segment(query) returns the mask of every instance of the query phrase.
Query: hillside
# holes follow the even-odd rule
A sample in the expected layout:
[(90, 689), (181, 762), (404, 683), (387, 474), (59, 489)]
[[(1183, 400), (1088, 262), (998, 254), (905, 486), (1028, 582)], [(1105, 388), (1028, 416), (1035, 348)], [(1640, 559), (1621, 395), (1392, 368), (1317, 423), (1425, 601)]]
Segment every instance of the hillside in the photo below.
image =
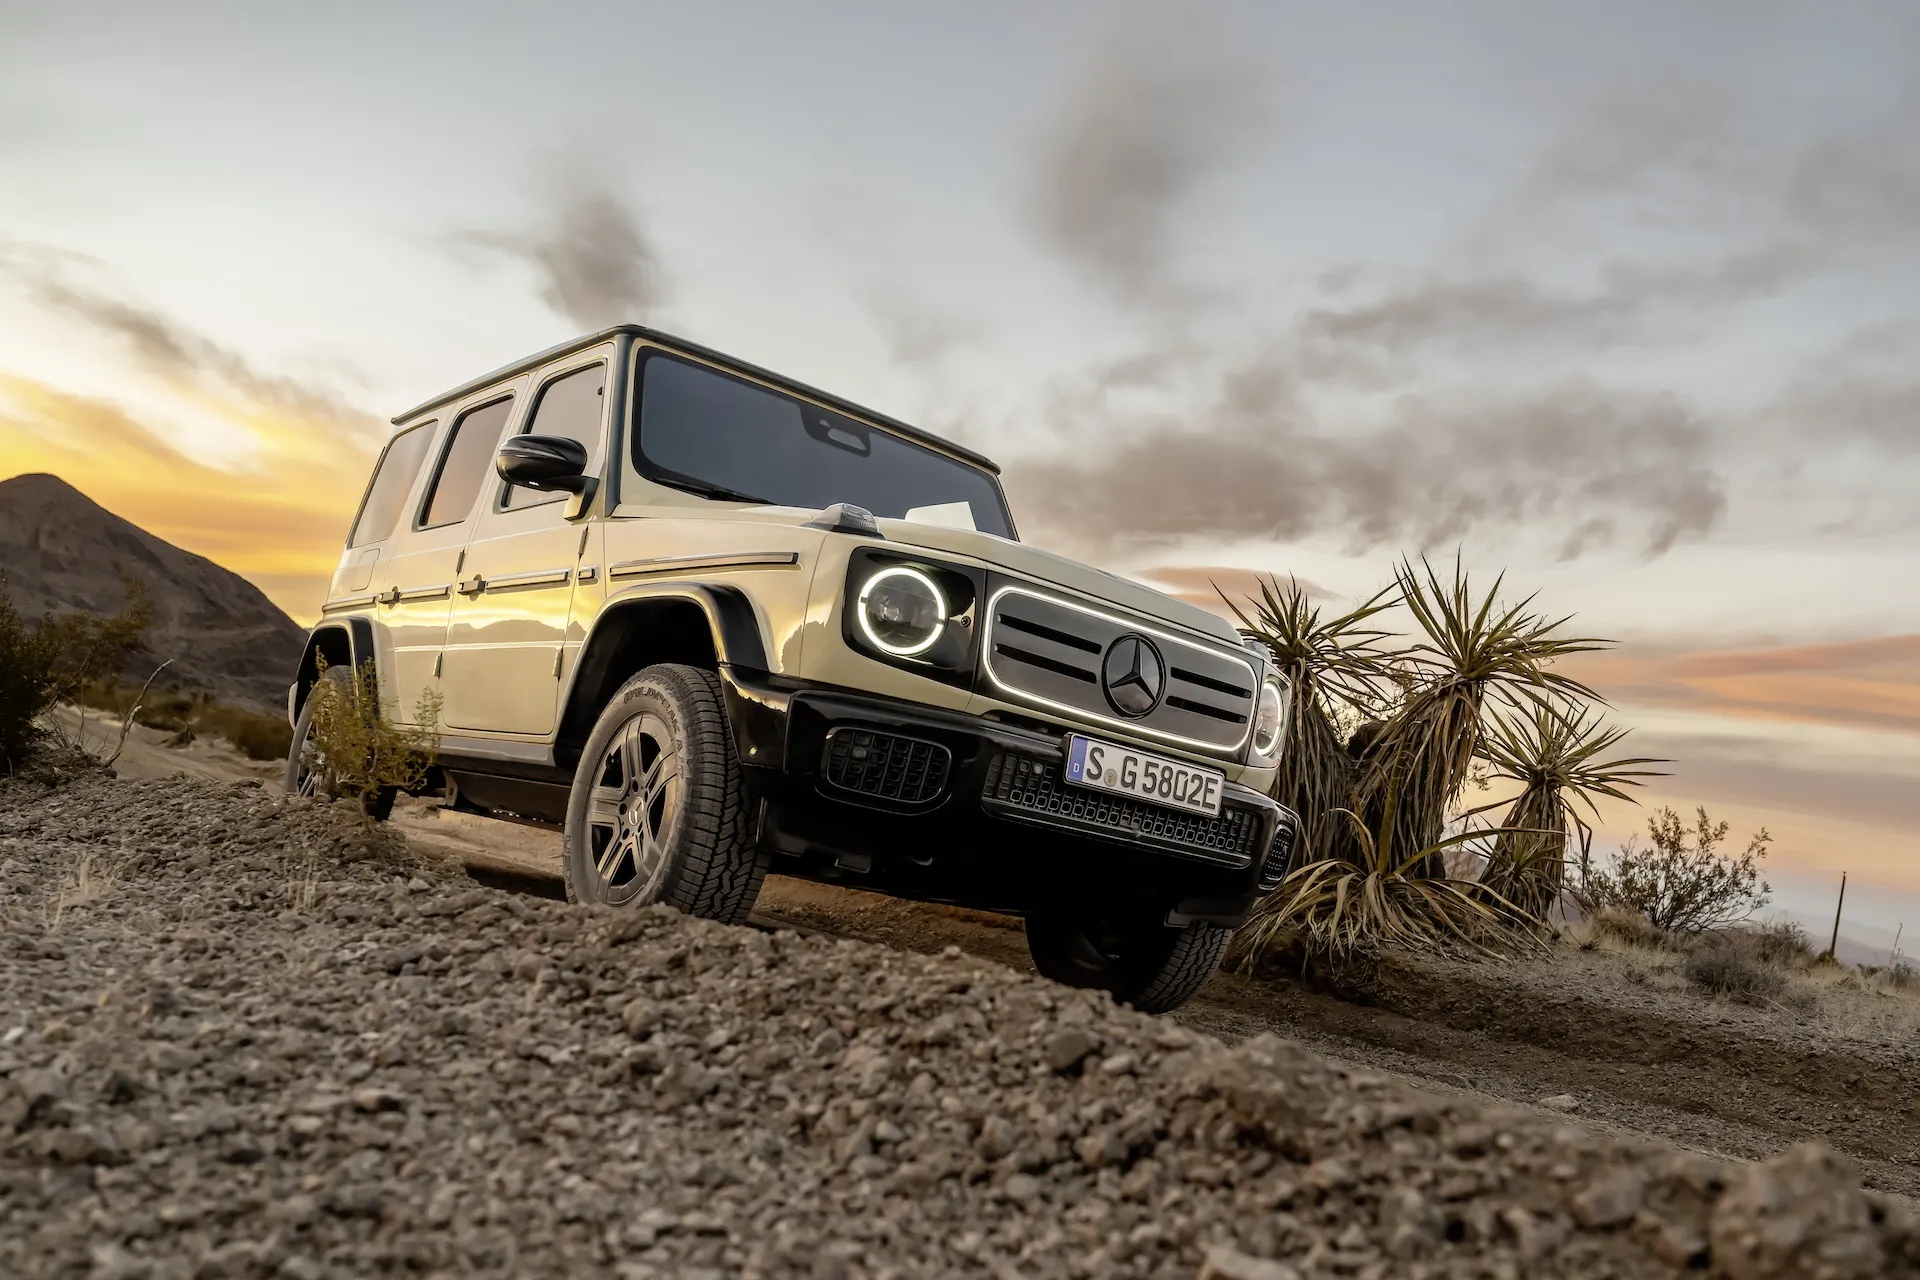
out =
[(146, 639), (152, 657), (136, 657), (127, 674), (141, 680), (161, 659), (173, 659), (165, 678), (188, 688), (209, 689), (226, 701), (279, 707), (302, 647), (305, 631), (246, 580), (204, 558), (182, 550), (102, 508), (61, 479), (47, 474), (26, 474), (0, 482), (0, 566), (17, 609), (29, 618), (52, 612), (114, 613), (124, 605), (123, 574), (141, 578), (151, 591), (156, 613)]

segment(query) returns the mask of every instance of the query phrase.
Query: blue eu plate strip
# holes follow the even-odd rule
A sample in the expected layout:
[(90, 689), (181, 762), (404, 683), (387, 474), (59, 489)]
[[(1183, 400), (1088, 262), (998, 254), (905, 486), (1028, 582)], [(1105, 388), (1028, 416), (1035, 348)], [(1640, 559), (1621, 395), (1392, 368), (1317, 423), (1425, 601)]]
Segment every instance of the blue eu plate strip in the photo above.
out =
[(1067, 780), (1083, 783), (1084, 778), (1088, 739), (1073, 735), (1069, 740), (1069, 750), (1066, 773)]

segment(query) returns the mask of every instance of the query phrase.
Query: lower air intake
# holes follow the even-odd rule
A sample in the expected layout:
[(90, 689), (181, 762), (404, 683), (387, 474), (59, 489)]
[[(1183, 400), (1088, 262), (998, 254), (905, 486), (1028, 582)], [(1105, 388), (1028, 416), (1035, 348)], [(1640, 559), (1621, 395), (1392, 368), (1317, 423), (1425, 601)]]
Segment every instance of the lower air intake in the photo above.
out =
[(1023, 816), (1040, 823), (1158, 848), (1192, 858), (1242, 869), (1252, 864), (1263, 823), (1257, 811), (1223, 805), (1219, 816), (1187, 813), (1123, 797), (1062, 785), (1059, 764), (1002, 752), (989, 765), (982, 801), (988, 808)]
[(823, 780), (835, 790), (902, 804), (926, 804), (939, 798), (946, 786), (951, 764), (951, 752), (942, 744), (872, 730), (837, 728), (828, 734), (822, 769)]

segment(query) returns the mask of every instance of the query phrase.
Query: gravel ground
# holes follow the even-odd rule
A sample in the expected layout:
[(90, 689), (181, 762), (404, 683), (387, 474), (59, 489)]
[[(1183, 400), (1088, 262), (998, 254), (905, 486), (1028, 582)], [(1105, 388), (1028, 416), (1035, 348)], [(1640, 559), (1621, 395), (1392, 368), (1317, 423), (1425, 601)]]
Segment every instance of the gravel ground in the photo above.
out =
[(597, 911), (479, 889), (366, 832), (343, 811), (278, 801), (256, 785), (84, 778), (53, 792), (0, 782), (0, 1275), (325, 1277), (396, 1272), (535, 1275), (1078, 1276), (1662, 1276), (1705, 1266), (1730, 1277), (1920, 1275), (1920, 1228), (1819, 1147), (1743, 1168), (1354, 1074), (1270, 1035), (1234, 1047), (980, 960), (694, 921), (662, 911)]

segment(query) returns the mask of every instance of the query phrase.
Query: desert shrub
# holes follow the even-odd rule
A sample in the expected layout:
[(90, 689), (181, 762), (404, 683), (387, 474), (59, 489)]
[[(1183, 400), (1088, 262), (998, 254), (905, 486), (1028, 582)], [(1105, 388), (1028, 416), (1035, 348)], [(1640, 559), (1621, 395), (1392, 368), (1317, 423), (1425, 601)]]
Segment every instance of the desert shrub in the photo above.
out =
[(1803, 928), (1794, 921), (1781, 920), (1747, 926), (1734, 931), (1746, 934), (1756, 955), (1765, 963), (1794, 968), (1810, 967), (1816, 954), (1814, 946)]
[(1615, 908), (1604, 908), (1594, 913), (1589, 919), (1589, 928), (1595, 936), (1606, 938), (1628, 946), (1644, 949), (1660, 948), (1666, 938), (1642, 913)]
[(424, 693), (416, 707), (414, 724), (398, 725), (379, 712), (372, 660), (356, 670), (329, 671), (323, 664), (309, 697), (313, 706), (305, 762), (315, 775), (317, 791), (358, 802), (370, 811), (377, 796), (385, 790), (416, 791), (423, 789), (437, 751), (440, 700), (437, 692)]
[(1703, 806), (1691, 831), (1672, 808), (1663, 808), (1649, 819), (1649, 844), (1643, 847), (1635, 838), (1625, 845), (1610, 864), (1596, 863), (1584, 849), (1575, 869), (1571, 893), (1589, 915), (1610, 908), (1639, 913), (1661, 932), (1692, 934), (1723, 928), (1746, 918), (1770, 901), (1771, 886), (1761, 878), (1759, 864), (1765, 857), (1772, 837), (1763, 829), (1754, 835), (1743, 852), (1735, 856), (1720, 851), (1730, 824), (1712, 822)]
[(119, 614), (103, 618), (81, 614), (45, 616), (29, 625), (15, 609), (4, 576), (0, 574), (0, 769), (10, 772), (22, 765), (47, 735), (39, 719), (60, 701), (69, 700), (83, 687), (121, 669), (129, 655), (141, 648), (141, 638), (152, 618), (153, 608), (143, 583), (126, 578), (127, 603)]
[(221, 737), (249, 758), (262, 761), (284, 759), (290, 750), (292, 731), (284, 716), (223, 703), (211, 694), (182, 692), (177, 685), (161, 691), (149, 690), (143, 698), (138, 688), (124, 685), (112, 677), (90, 682), (75, 692), (74, 702), (124, 718), (131, 710), (136, 724), (175, 735), (174, 745), (182, 745), (196, 738), (211, 735)]
[(251, 759), (264, 761), (285, 759), (291, 747), (292, 730), (284, 715), (274, 715), (210, 701), (198, 709), (192, 725), (197, 733), (212, 733), (224, 738), (237, 750)]
[(1761, 1003), (1778, 997), (1786, 988), (1786, 975), (1762, 959), (1753, 931), (1741, 931), (1748, 936), (1710, 935), (1688, 957), (1684, 970), (1688, 982), (1710, 994), (1752, 1003)]
[(1912, 962), (1904, 958), (1897, 958), (1888, 966), (1884, 976), (1885, 984), (1894, 989), (1904, 991), (1920, 986), (1920, 972)]

